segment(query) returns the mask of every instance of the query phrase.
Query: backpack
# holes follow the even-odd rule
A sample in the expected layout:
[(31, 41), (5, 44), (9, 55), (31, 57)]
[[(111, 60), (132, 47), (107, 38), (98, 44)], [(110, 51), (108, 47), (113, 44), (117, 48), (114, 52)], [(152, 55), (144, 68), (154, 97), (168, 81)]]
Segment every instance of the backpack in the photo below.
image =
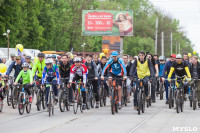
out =
[[(93, 63), (95, 62), (91, 61), (91, 66), (94, 71), (94, 66)], [(89, 65), (87, 64), (89, 63), (85, 62), (86, 67)]]
[[(56, 68), (55, 67), (56, 65), (53, 65), (53, 73), (55, 73), (56, 72)], [(47, 69), (47, 74), (49, 70), (50, 69)]]

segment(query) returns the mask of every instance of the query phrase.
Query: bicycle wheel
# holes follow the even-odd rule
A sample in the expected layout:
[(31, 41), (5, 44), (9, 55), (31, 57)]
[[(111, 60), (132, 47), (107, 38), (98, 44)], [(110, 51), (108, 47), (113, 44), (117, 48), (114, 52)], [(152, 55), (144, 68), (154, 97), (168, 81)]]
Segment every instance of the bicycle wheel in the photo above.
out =
[(46, 92), (42, 90), (41, 89), (42, 100), (41, 98), (42, 102), (42, 106), (44, 110), (46, 107), (46, 100), (45, 96)]
[(26, 108), (26, 112), (29, 113), (30, 113), (31, 109), (31, 103), (29, 101), (29, 97), (27, 100)]
[(23, 94), (21, 92), (19, 97), (18, 104), (18, 110), (20, 115), (22, 115), (24, 112), (24, 107), (23, 98)]
[(48, 105), (49, 117), (52, 115), (52, 94), (53, 93), (49, 92), (49, 96), (48, 101), (49, 104)]
[(146, 98), (144, 93), (142, 93), (142, 112), (143, 114), (145, 110), (145, 106)]
[(115, 110), (115, 93), (112, 87), (111, 92), (111, 112), (114, 116)]
[(139, 92), (137, 96), (138, 108), (138, 115), (140, 115), (141, 108), (142, 104), (141, 101), (142, 103), (142, 99), (141, 95), (142, 97), (142, 92), (140, 88), (139, 91)]
[(169, 102), (169, 109), (173, 108), (172, 107), (172, 88), (170, 86), (169, 88), (168, 100)]
[(65, 111), (66, 104), (64, 91), (62, 90), (61, 90), (59, 98), (59, 103), (60, 111), (63, 112)]
[(90, 109), (90, 95), (88, 89), (86, 92), (86, 108), (89, 109)]
[(184, 104), (184, 93), (181, 91), (180, 103), (180, 107), (182, 113), (183, 112)]
[(55, 99), (54, 93), (52, 91), (52, 103), (51, 101), (52, 105), (52, 115), (54, 115), (54, 111)]
[(193, 88), (191, 86), (190, 91), (191, 89), (190, 94), (191, 96), (189, 98), (190, 103), (190, 107), (192, 107), (193, 101)]
[(127, 87), (125, 87), (124, 90), (124, 105), (127, 106), (127, 95), (128, 97), (127, 92)]
[(74, 114), (76, 114), (78, 109), (78, 108), (79, 104), (78, 106), (79, 100), (78, 98), (79, 94), (78, 90), (75, 90), (74, 94), (73, 95), (73, 106)]
[(118, 97), (118, 93), (116, 89), (115, 92), (115, 97), (114, 95), (115, 99), (115, 112), (118, 113), (119, 107), (119, 103), (118, 105), (119, 102)]
[[(83, 100), (82, 96), (79, 92), (79, 98), (78, 96), (79, 102), (78, 104), (80, 105), (80, 110), (82, 114), (84, 112), (82, 110)], [(78, 108), (78, 107), (77, 106), (77, 108)]]
[(103, 89), (100, 85), (99, 90), (99, 97), (100, 103), (100, 107), (103, 107)]
[(163, 98), (163, 83), (161, 83), (160, 86), (160, 100), (164, 99)]
[(180, 90), (177, 90), (176, 95), (176, 110), (178, 114), (180, 111)]
[(70, 109), (69, 97), (69, 93), (68, 89), (65, 93), (65, 98), (66, 110), (69, 111)]
[(7, 103), (9, 107), (11, 104), (11, 95), (10, 97), (11, 90), (9, 86), (6, 93), (7, 95)]
[(196, 94), (196, 89), (197, 89), (196, 87), (193, 91), (193, 96), (192, 94), (193, 99), (192, 97), (193, 101), (193, 110), (197, 109), (196, 108), (197, 101)]
[(36, 98), (37, 96), (37, 110), (40, 111), (41, 109), (41, 103), (42, 99), (41, 101), (42, 97), (41, 95), (42, 95), (40, 90), (38, 90), (37, 93)]
[(12, 104), (13, 109), (15, 109), (17, 105), (17, 98), (18, 98), (17, 94), (18, 96), (17, 92), (18, 94), (17, 88), (13, 88), (12, 95), (12, 100), (11, 98)]
[(4, 100), (0, 99), (0, 112), (2, 112), (3, 108), (3, 101)]
[(105, 107), (106, 105), (107, 92), (108, 91), (104, 90), (103, 101)]

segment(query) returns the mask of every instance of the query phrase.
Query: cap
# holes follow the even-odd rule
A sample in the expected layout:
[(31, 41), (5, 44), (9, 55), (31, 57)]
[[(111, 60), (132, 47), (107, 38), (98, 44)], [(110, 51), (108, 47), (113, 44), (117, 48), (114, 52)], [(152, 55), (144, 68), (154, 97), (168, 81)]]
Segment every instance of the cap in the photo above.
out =
[(176, 56), (177, 55), (173, 54), (169, 57), (176, 58)]
[(11, 57), (15, 57), (15, 54), (10, 54)]
[(61, 59), (61, 56), (56, 57), (59, 59)]
[(77, 56), (82, 56), (82, 54), (81, 53), (77, 53)]
[(16, 56), (16, 60), (20, 60), (21, 58), (21, 56)]
[(177, 54), (176, 57), (176, 59), (182, 59), (182, 56), (179, 54)]
[(89, 56), (92, 58), (92, 55), (90, 54), (86, 54), (86, 57)]
[(31, 59), (31, 56), (26, 56), (25, 59)]
[(117, 51), (113, 51), (111, 54), (111, 56), (118, 56), (118, 52)]

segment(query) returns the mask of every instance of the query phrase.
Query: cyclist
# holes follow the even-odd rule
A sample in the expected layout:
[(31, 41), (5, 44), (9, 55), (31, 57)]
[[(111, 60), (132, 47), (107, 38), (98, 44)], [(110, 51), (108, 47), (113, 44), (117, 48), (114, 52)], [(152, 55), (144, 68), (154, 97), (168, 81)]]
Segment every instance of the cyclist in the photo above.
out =
[[(62, 56), (62, 62), (60, 64), (59, 70), (60, 76), (61, 78), (65, 78), (70, 77), (70, 74), (71, 64), (72, 63), (68, 62), (68, 55), (64, 54)], [(71, 104), (72, 100), (72, 89), (71, 88), (67, 88), (69, 89), (69, 101)], [(65, 80), (65, 84), (68, 84), (68, 81), (70, 80)], [(62, 83), (62, 80), (61, 81)]]
[(4, 95), (6, 91), (4, 85), (5, 87), (5, 84), (1, 76), (2, 76), (0, 72), (0, 97), (3, 102), (4, 99)]
[[(130, 71), (130, 77), (134, 77), (133, 76), (137, 68), (137, 76), (139, 79), (143, 79), (143, 83), (145, 90), (146, 99), (149, 99), (148, 94), (148, 82), (150, 78), (151, 77), (149, 76), (154, 77), (154, 68), (152, 63), (148, 57), (145, 57), (145, 54), (142, 50), (139, 54), (139, 58), (135, 60), (135, 61), (132, 65)], [(136, 87), (136, 92), (134, 94), (134, 109), (137, 110), (138, 108), (137, 96), (139, 89), (138, 91), (139, 83), (138, 81)]]
[(6, 75), (9, 75), (14, 68), (15, 71), (14, 76), (15, 80), (22, 69), (22, 63), (23, 63), (21, 59), (21, 56), (17, 56), (16, 59), (16, 61), (13, 61), (9, 67), (6, 73)]
[[(80, 80), (83, 82), (82, 88), (81, 88), (83, 100), (83, 105), (82, 110), (85, 110), (86, 108), (86, 90), (85, 92), (87, 78), (86, 77), (87, 71), (87, 67), (83, 64), (82, 63), (82, 59), (80, 57), (76, 57), (75, 59), (74, 57), (74, 63), (71, 67), (70, 72), (70, 78), (69, 82), (73, 82), (72, 81), (74, 82)], [(73, 89), (75, 90), (75, 86), (76, 85), (72, 84)], [(71, 84), (68, 84), (68, 88), (72, 87), (71, 86)]]
[[(198, 60), (197, 56), (193, 56), (192, 59), (192, 64), (190, 66), (191, 77), (194, 79), (200, 79), (200, 62)], [(196, 84), (197, 92), (198, 105), (200, 108), (200, 81), (197, 80), (195, 84)]]
[(26, 61), (29, 65), (29, 69), (32, 70), (33, 64), (33, 62), (31, 60), (31, 56), (26, 56), (25, 59)]
[(16, 79), (14, 84), (16, 85), (20, 78), (22, 77), (23, 79), (23, 84), (24, 90), (28, 93), (29, 97), (29, 102), (32, 102), (32, 96), (30, 90), (29, 89), (31, 84), (32, 86), (33, 79), (31, 75), (31, 70), (29, 68), (29, 64), (25, 62), (25, 63), (22, 64), (23, 71), (22, 69)]
[[(171, 68), (174, 61), (175, 61), (176, 55), (174, 54), (173, 53), (170, 57), (169, 61), (166, 62), (164, 67), (162, 71), (162, 80), (165, 84), (166, 96), (166, 104), (170, 103), (168, 101), (168, 88), (170, 85), (167, 79), (166, 81), (165, 78), (167, 78), (169, 74), (170, 70), (170, 68)], [(173, 73), (171, 78), (174, 79), (175, 79), (175, 73)]]
[[(56, 66), (57, 65), (53, 66), (53, 62), (52, 59), (46, 59), (45, 62), (46, 66), (44, 68), (42, 75), (42, 83), (41, 88), (43, 88), (43, 84), (45, 83), (45, 80), (47, 84), (51, 82), (52, 84), (53, 91), (55, 96), (55, 101), (58, 102), (58, 90), (60, 87), (60, 80), (58, 67)], [(46, 85), (46, 104), (48, 107), (48, 97), (50, 86), (48, 85)], [(57, 88), (56, 84), (57, 82), (58, 86)], [(48, 108), (47, 109), (48, 111)]]
[[(43, 70), (46, 65), (45, 64), (45, 58), (44, 60), (45, 54), (43, 53), (38, 53), (38, 59), (34, 65), (33, 64), (32, 72), (32, 76), (34, 76), (36, 74), (37, 75), (37, 78), (41, 79), (42, 78), (42, 74)], [(38, 71), (37, 74), (36, 73), (37, 70)]]
[(54, 63), (57, 65), (57, 62), (56, 55), (52, 55), (51, 58), (52, 58)]
[[(127, 71), (127, 76), (129, 76), (130, 68), (132, 65), (133, 64), (129, 61), (128, 60), (128, 55), (124, 55), (123, 58), (124, 63)], [(130, 103), (130, 96), (131, 88), (130, 84), (131, 86), (131, 82), (130, 78), (127, 78), (126, 82), (127, 90), (127, 95), (128, 93), (127, 98), (127, 102)]]
[(93, 90), (95, 95), (96, 103), (96, 108), (99, 108), (99, 100), (98, 85), (98, 73), (96, 64), (93, 60), (92, 62), (92, 56), (89, 54), (87, 54), (86, 57), (86, 61), (85, 66), (86, 66), (88, 70), (87, 77), (89, 79), (95, 79), (93, 80), (92, 80)]
[(122, 59), (120, 58), (118, 58), (118, 53), (117, 51), (113, 51), (111, 55), (112, 56), (106, 64), (103, 70), (101, 75), (101, 79), (104, 80), (104, 75), (107, 69), (109, 70), (108, 76), (109, 84), (109, 88), (111, 88), (112, 84), (112, 78), (119, 78), (116, 81), (117, 91), (118, 89), (119, 105), (119, 109), (121, 109), (121, 99), (122, 93), (121, 88), (122, 84), (122, 80), (119, 79), (123, 77), (123, 79), (124, 81), (127, 77), (127, 73), (126, 68)]
[[(162, 77), (161, 79), (162, 75), (162, 72), (165, 65), (165, 57), (164, 56), (160, 56), (159, 59), (160, 64), (158, 65), (159, 71), (159, 78), (161, 81), (162, 83)], [(157, 80), (157, 88), (156, 93), (159, 94), (159, 80)]]
[(82, 59), (82, 63), (84, 64), (86, 62), (82, 56), (82, 54), (80, 53), (78, 53), (77, 56), (78, 57)]
[[(178, 76), (178, 80), (184, 80), (184, 77), (187, 73), (188, 81), (191, 81), (191, 76), (187, 63), (184, 61), (182, 61), (182, 57), (179, 53), (177, 56), (176, 54), (176, 61), (174, 62), (173, 63), (168, 76), (168, 81), (171, 81), (171, 79), (170, 79), (172, 75), (172, 74), (175, 70), (175, 74)], [(185, 100), (187, 99), (186, 94), (188, 91), (188, 84), (184, 84), (184, 88)], [(177, 81), (176, 84), (178, 88), (179, 86), (178, 82)]]

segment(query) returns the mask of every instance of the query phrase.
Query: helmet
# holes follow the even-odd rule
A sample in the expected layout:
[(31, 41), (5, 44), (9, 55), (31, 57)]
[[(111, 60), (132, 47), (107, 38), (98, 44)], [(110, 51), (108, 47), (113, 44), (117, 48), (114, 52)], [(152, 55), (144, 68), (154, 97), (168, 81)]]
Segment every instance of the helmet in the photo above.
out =
[(177, 54), (176, 57), (176, 59), (182, 59), (182, 58), (181, 54)]
[(111, 55), (112, 56), (118, 56), (118, 52), (117, 51), (113, 51)]
[(38, 52), (38, 57), (45, 57), (45, 54), (41, 52), (39, 54)]
[(56, 58), (56, 55), (53, 55), (50, 57), (55, 58)]
[(29, 67), (29, 64), (25, 62), (25, 63), (22, 64), (23, 69), (25, 67)]
[(31, 56), (26, 56), (25, 59), (31, 59)]
[(79, 57), (76, 57), (74, 60), (74, 62), (78, 62), (77, 61), (81, 62), (83, 60)]
[(49, 55), (48, 54), (47, 58), (51, 58), (53, 56)]
[(159, 59), (159, 60), (163, 60), (164, 62), (165, 58), (164, 56), (160, 56)]
[(54, 62), (50, 59), (46, 59), (45, 62), (45, 64), (52, 64)]
[(59, 59), (61, 59), (61, 56), (56, 57)]

